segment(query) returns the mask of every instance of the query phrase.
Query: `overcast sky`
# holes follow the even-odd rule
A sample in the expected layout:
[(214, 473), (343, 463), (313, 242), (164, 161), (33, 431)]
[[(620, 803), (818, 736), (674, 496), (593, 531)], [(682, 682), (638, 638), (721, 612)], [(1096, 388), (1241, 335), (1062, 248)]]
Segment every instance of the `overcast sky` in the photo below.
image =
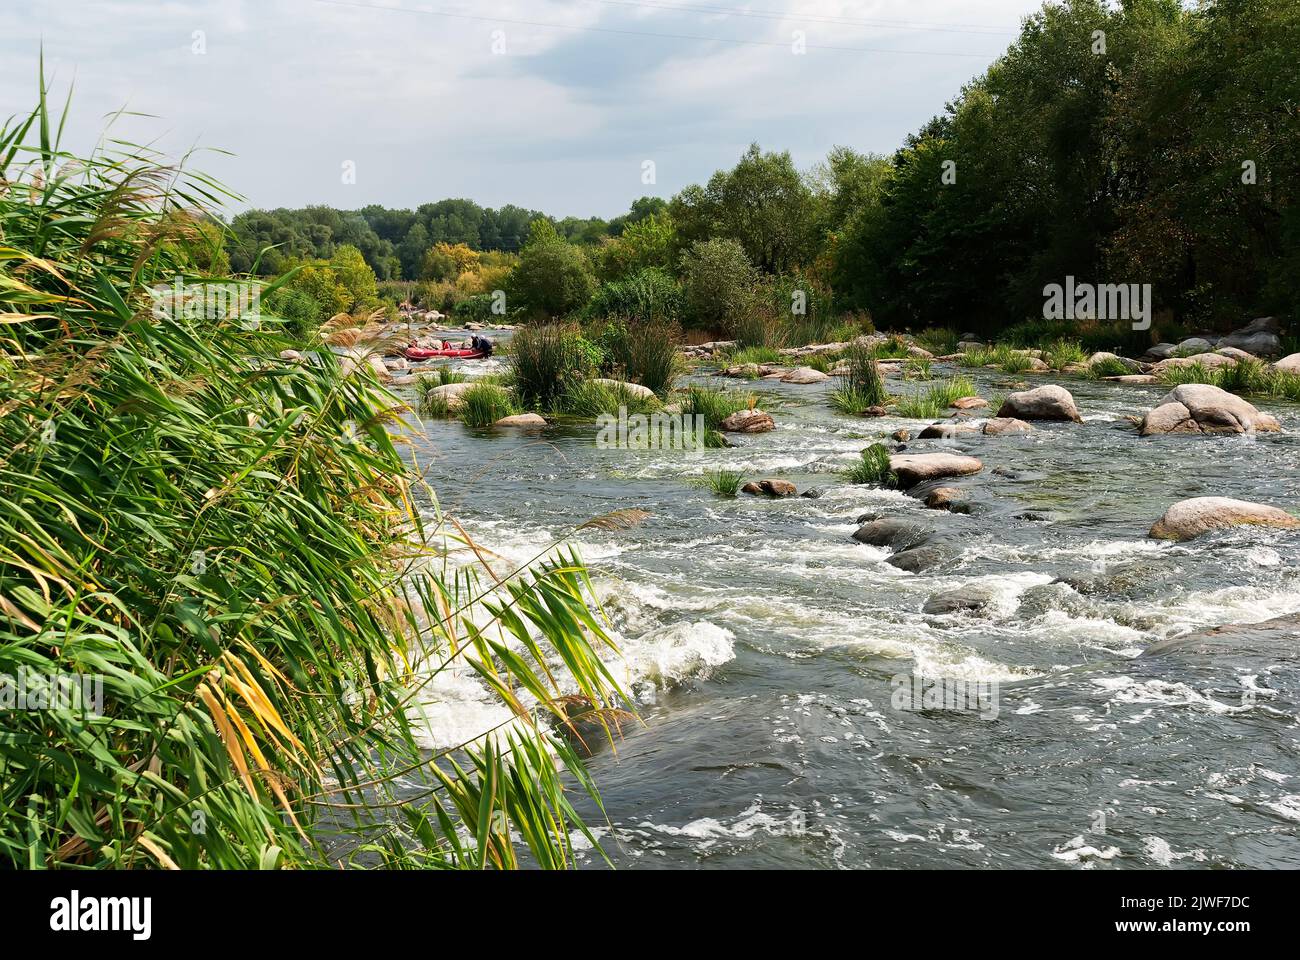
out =
[[(1015, 38), (1021, 18), (1040, 6), (1034, 0), (633, 0), (16, 0), (7, 0), (0, 35), (0, 114), (29, 110), (34, 97), (40, 45), (59, 94), (76, 77), (69, 139), (79, 148), (95, 139), (106, 115), (123, 107), (152, 117), (127, 119), (115, 129), (129, 138), (154, 141), (174, 155), (194, 145), (231, 152), (203, 154), (196, 163), (260, 208), (323, 203), (351, 209), (373, 203), (404, 207), (447, 197), (468, 197), (490, 207), (513, 203), (561, 216), (617, 215), (641, 194), (668, 196), (734, 162), (749, 142), (790, 151), (801, 168), (817, 163), (835, 143), (885, 153), (937, 112)], [(344, 163), (355, 164), (355, 183), (343, 183)], [(653, 162), (655, 183), (642, 184), (646, 161)], [(807, 52), (793, 52), (799, 30)]]

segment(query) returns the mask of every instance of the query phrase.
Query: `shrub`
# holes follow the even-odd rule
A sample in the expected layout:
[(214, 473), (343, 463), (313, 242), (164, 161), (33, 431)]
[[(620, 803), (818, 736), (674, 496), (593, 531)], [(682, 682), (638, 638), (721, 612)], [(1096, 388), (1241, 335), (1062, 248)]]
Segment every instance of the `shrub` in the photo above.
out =
[(1109, 377), (1124, 376), (1131, 372), (1127, 366), (1119, 359), (1115, 357), (1104, 357), (1090, 364), (1087, 369), (1087, 376), (1093, 379), (1101, 379)]
[(460, 395), (461, 404), (458, 417), (468, 426), (475, 428), (484, 428), (492, 426), (498, 419), (521, 412), (511, 393), (499, 386), (489, 383), (476, 383)]
[(655, 412), (659, 406), (658, 402), (632, 392), (620, 385), (584, 380), (571, 385), (554, 408), (556, 412), (586, 420), (594, 420), (604, 415), (617, 417), (622, 407), (629, 415)]
[[(561, 778), (596, 799), (571, 743), (549, 727), (605, 722), (625, 700), (603, 664), (613, 645), (592, 610), (581, 564), (569, 551), (529, 571), (493, 571), (494, 590), (483, 590), (469, 568), (450, 582), (440, 579), (409, 471), (384, 424), (400, 409), (364, 367), (349, 376), (326, 350), (318, 363), (281, 363), (277, 353), (291, 344), (272, 323), (253, 327), (218, 317), (151, 316), (151, 288), (177, 278), (197, 282), (177, 204), (221, 191), (213, 182), (118, 141), (81, 159), (52, 146), (43, 84), (38, 109), (0, 128), (0, 221), (4, 229), (6, 295), (0, 298), (0, 437), (6, 451), (0, 473), (0, 674), (94, 675), (103, 685), (99, 710), (6, 710), (0, 754), (0, 867), (155, 868), (516, 867), (526, 846), (530, 865), (572, 866), (575, 829), (590, 843)], [(507, 713), (520, 689), (533, 695), (510, 729), (462, 746), (453, 758), (422, 748), (409, 707), (415, 694), (437, 706), (446, 703), (428, 679), (446, 664), (483, 677), (485, 693)], [(500, 655), (471, 625), (496, 621), (492, 644), (536, 653), (536, 662)]]
[(1001, 347), (995, 351), (998, 366), (1004, 373), (1015, 374), (1030, 370), (1033, 366), (1033, 360), (1027, 352)]
[(849, 370), (840, 376), (840, 387), (831, 394), (831, 403), (840, 412), (850, 415), (858, 415), (870, 407), (888, 403), (889, 395), (873, 351), (860, 343), (855, 343), (845, 352)]
[(642, 321), (632, 319), (616, 318), (609, 322), (598, 343), (607, 373), (647, 387), (663, 397), (671, 388), (680, 366), (677, 345), (681, 338), (680, 328), (674, 323)]
[(727, 497), (736, 497), (743, 482), (743, 475), (735, 471), (724, 469), (718, 469), (705, 474), (705, 481), (715, 494)]
[(591, 376), (598, 370), (603, 356), (595, 345), (583, 338), (578, 327), (563, 325), (524, 326), (517, 330), (509, 345), (509, 371), (517, 395), (526, 405), (544, 408), (556, 407), (559, 398), (580, 381)]
[(621, 317), (631, 321), (677, 322), (682, 318), (684, 300), (682, 290), (676, 280), (665, 271), (656, 267), (639, 271), (625, 278), (602, 284), (584, 310), (583, 315), (590, 318), (609, 317)]
[(916, 343), (923, 348), (930, 352), (940, 356), (950, 355), (956, 353), (959, 340), (959, 334), (954, 328), (929, 328), (916, 335)]
[(758, 273), (739, 243), (730, 239), (714, 239), (695, 242), (681, 258), (681, 268), (686, 319), (692, 324), (710, 330), (720, 331), (728, 337), (734, 334), (740, 321), (756, 307), (756, 292), (759, 278)]
[(767, 346), (747, 346), (735, 350), (727, 356), (728, 365), (760, 364), (774, 364), (779, 363), (784, 359), (778, 348)]
[(720, 430), (721, 424), (731, 414), (744, 410), (753, 409), (758, 399), (753, 393), (728, 391), (692, 386), (688, 390), (682, 405), (682, 414), (686, 417), (702, 416), (705, 427), (707, 447), (723, 447), (728, 445)]
[(1205, 384), (1218, 385), (1220, 380), (1219, 372), (1209, 368), (1199, 361), (1188, 364), (1170, 366), (1161, 372), (1159, 378), (1163, 383), (1174, 386), (1186, 384)]
[(861, 451), (861, 459), (844, 473), (845, 480), (853, 484), (870, 484), (891, 488), (897, 485), (897, 477), (890, 468), (890, 453), (882, 443), (875, 443)]
[(595, 292), (595, 282), (584, 252), (574, 245), (558, 240), (543, 240), (525, 246), (507, 284), (508, 304), (511, 309), (519, 308), (536, 317), (558, 318), (585, 305)]
[(1043, 360), (1054, 370), (1059, 371), (1072, 364), (1081, 364), (1086, 360), (1088, 355), (1079, 342), (1074, 340), (1058, 339), (1044, 349)]

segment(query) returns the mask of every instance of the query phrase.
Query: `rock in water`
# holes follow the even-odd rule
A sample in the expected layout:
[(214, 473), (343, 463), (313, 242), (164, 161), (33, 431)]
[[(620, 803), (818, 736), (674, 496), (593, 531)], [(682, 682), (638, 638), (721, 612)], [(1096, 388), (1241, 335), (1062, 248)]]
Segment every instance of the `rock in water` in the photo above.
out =
[(963, 490), (957, 487), (943, 486), (932, 490), (925, 496), (924, 503), (928, 509), (945, 510), (956, 513), (968, 513), (970, 509)]
[(810, 367), (797, 367), (788, 373), (781, 377), (782, 382), (794, 384), (813, 384), (829, 380), (829, 375)]
[(511, 415), (498, 419), (493, 425), (497, 427), (509, 427), (538, 428), (547, 426), (547, 421), (539, 415), (534, 413), (523, 413), (515, 415)]
[(1201, 497), (1181, 501), (1172, 505), (1152, 527), (1149, 534), (1151, 538), (1184, 541), (1214, 530), (1251, 525), (1290, 528), (1300, 527), (1300, 519), (1276, 507), (1221, 497)]
[(918, 439), (950, 439), (961, 434), (970, 434), (979, 432), (979, 427), (973, 424), (965, 423), (950, 423), (935, 423), (923, 428), (918, 435)]
[(926, 454), (905, 454), (891, 456), (889, 462), (890, 470), (896, 474), (901, 487), (908, 488), (929, 480), (952, 476), (964, 476), (978, 473), (983, 467), (982, 462), (973, 457), (944, 453), (930, 453)]
[(1045, 385), (1030, 390), (1009, 394), (998, 413), (998, 418), (1013, 418), (1023, 420), (1039, 420), (1083, 422), (1072, 395), (1065, 389), (1057, 385)]
[(764, 495), (776, 497), (787, 497), (796, 495), (797, 491), (795, 485), (783, 480), (775, 479), (764, 479), (759, 481), (746, 483), (742, 488), (742, 492), (753, 495)]
[(924, 603), (923, 612), (927, 614), (945, 614), (982, 611), (993, 603), (997, 597), (997, 590), (986, 585), (969, 584), (965, 586), (933, 595)]
[(720, 426), (723, 431), (742, 433), (756, 433), (774, 430), (774, 421), (770, 415), (761, 410), (754, 409), (739, 411), (730, 415), (723, 420)]
[(461, 396), (475, 385), (472, 381), (455, 382), (434, 387), (430, 392), (430, 396), (440, 397), (446, 401), (448, 410), (454, 412), (461, 408), (464, 402)]
[(1227, 433), (1276, 432), (1280, 430), (1279, 422), (1269, 414), (1262, 413), (1250, 403), (1242, 398), (1209, 384), (1185, 384), (1176, 388), (1163, 398), (1157, 406), (1144, 417), (1140, 429), (1142, 436), (1184, 432), (1197, 433)]
[(975, 396), (968, 396), (955, 399), (950, 406), (959, 410), (966, 410), (982, 408), (988, 406), (988, 402), (982, 398)]
[(1025, 421), (1013, 418), (998, 417), (987, 420), (983, 426), (983, 434), (991, 436), (996, 436), (1012, 434), (1025, 434), (1033, 431), (1033, 427)]

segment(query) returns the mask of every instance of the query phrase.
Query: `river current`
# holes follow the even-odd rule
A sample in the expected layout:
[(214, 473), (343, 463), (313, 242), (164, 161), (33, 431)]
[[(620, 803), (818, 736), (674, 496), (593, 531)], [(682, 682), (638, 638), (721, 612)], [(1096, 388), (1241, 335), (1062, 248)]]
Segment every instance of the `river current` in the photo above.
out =
[[(970, 515), (935, 511), (903, 493), (847, 484), (839, 475), (869, 443), (925, 422), (843, 417), (827, 403), (835, 382), (802, 386), (711, 377), (703, 369), (688, 381), (755, 391), (777, 425), (771, 433), (734, 437), (735, 448), (698, 452), (598, 449), (594, 425), (551, 427), (540, 434), (470, 431), (457, 422), (415, 420), (414, 453), (443, 505), (479, 543), (520, 564), (588, 518), (634, 506), (653, 515), (633, 530), (584, 530), (570, 541), (587, 563), (622, 653), (611, 662), (641, 716), (614, 745), (597, 744), (589, 763), (609, 819), (587, 809), (607, 855), (619, 867), (1065, 868), (1300, 867), (1300, 643), (1244, 631), (1224, 651), (1139, 656), (1156, 642), (1223, 624), (1258, 622), (1300, 611), (1300, 535), (1246, 527), (1180, 544), (1152, 541), (1146, 531), (1173, 501), (1212, 494), (1290, 507), (1300, 501), (1300, 407), (1261, 402), (1283, 422), (1281, 435), (1139, 437), (1126, 415), (1141, 415), (1167, 390), (1066, 378), (966, 370), (986, 399), (1025, 383), (1059, 382), (1074, 394), (1085, 423), (1041, 424), (1029, 435), (909, 441), (908, 452), (957, 451), (981, 458), (985, 470), (958, 483), (972, 494)], [(425, 709), (429, 747), (456, 744), (503, 720), (503, 713), (467, 671), (441, 678)], [(889, 551), (850, 538), (864, 514), (910, 519), (938, 530), (948, 558), (935, 568), (912, 574), (888, 565)], [(915, 709), (899, 696), (912, 677), (958, 681), (992, 696), (983, 709)], [(753, 479), (780, 477), (821, 498), (721, 498), (699, 482), (708, 471), (726, 467)], [(925, 613), (936, 594), (975, 586), (990, 599), (978, 611)], [(925, 388), (891, 376), (892, 393)]]

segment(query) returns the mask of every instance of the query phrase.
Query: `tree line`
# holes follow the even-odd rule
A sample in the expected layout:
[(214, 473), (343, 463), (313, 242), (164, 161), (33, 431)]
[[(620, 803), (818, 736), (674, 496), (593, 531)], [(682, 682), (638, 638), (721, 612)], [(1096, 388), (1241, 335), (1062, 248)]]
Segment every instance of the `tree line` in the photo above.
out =
[(1045, 287), (1066, 282), (1150, 284), (1162, 324), (1219, 330), (1264, 313), (1300, 318), (1300, 206), (1300, 5), (1291, 0), (1207, 0), (1187, 9), (1177, 0), (1065, 0), (1026, 18), (1011, 48), (888, 157), (836, 146), (813, 170), (798, 170), (789, 154), (751, 146), (735, 165), (669, 199), (642, 198), (622, 217), (556, 220), (521, 208), (484, 209), (467, 200), (445, 200), (415, 209), (253, 211), (234, 218), (228, 247), (232, 268), (274, 274), (297, 257), (328, 257), (353, 246), (379, 279), (422, 283), (412, 294), (439, 308), (484, 312), (498, 287), (517, 316), (648, 315), (763, 340), (762, 324), (800, 322), (809, 334), (829, 317), (860, 313), (885, 328), (952, 326), (989, 334), (1042, 319)]

